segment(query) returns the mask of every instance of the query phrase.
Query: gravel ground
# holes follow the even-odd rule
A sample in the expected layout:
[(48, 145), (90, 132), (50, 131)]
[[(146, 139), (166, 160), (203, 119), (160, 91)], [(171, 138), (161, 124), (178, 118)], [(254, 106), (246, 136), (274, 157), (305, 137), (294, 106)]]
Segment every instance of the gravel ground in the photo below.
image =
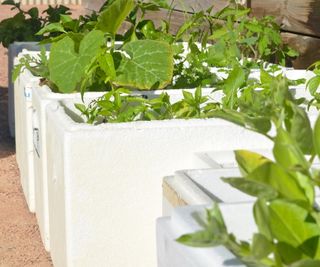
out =
[[(0, 46), (0, 267), (26, 267), (33, 266), (46, 267), (53, 266), (49, 255), (45, 250), (41, 241), (37, 223), (34, 214), (29, 212), (25, 200), (20, 184), (19, 171), (16, 164), (14, 140), (10, 138), (8, 134), (7, 111), (7, 85), (8, 81), (7, 62), (7, 50)], [(0, 5), (0, 21), (5, 18), (12, 16), (14, 14), (8, 7)], [(82, 12), (82, 8), (76, 6), (72, 6), (73, 12), (76, 16)], [(45, 9), (45, 6), (40, 6), (41, 11)]]

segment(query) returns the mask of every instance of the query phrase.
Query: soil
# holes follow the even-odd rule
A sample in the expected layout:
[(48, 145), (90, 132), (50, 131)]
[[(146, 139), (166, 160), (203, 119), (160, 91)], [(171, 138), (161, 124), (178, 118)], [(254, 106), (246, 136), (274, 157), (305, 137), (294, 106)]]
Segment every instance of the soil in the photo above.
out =
[[(20, 183), (19, 171), (16, 163), (14, 139), (10, 138), (8, 133), (7, 112), (7, 85), (8, 81), (7, 60), (7, 50), (0, 45), (0, 267), (27, 267), (31, 266), (48, 267), (52, 266), (50, 256), (45, 250), (41, 240), (35, 215), (29, 212), (22, 190)], [(14, 14), (9, 7), (0, 5), (0, 20), (10, 17)], [(82, 8), (77, 6), (70, 6), (75, 16), (83, 12)], [(38, 8), (43, 10), (47, 7), (43, 5)]]

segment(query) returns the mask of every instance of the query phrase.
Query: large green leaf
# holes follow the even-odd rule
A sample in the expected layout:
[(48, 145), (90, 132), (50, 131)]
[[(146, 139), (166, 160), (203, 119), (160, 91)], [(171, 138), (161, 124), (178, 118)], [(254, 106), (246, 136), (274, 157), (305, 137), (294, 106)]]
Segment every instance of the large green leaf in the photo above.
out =
[(273, 251), (273, 245), (271, 241), (266, 238), (263, 234), (254, 234), (253, 238), (252, 247), (252, 253), (255, 259), (256, 259), (260, 260), (269, 256)]
[(124, 21), (127, 16), (129, 15), (132, 10), (134, 6), (134, 0), (115, 0), (112, 4), (107, 7), (100, 15), (98, 19), (98, 23), (96, 25), (96, 29), (100, 30), (107, 33), (116, 34), (119, 28)]
[(316, 152), (317, 153), (319, 158), (320, 158), (320, 115), (316, 122), (314, 130), (313, 139), (314, 145)]
[(266, 162), (270, 162), (270, 160), (263, 156), (257, 153), (245, 150), (239, 150), (235, 151), (235, 156), (240, 169), (242, 174), (245, 175), (249, 174), (249, 173)]
[(278, 195), (277, 191), (273, 188), (267, 184), (254, 181), (242, 178), (222, 178), (223, 181), (229, 184), (233, 187), (245, 193), (254, 197), (270, 199), (275, 199)]
[(117, 77), (114, 83), (121, 86), (128, 86), (139, 89), (163, 88), (171, 82), (173, 74), (173, 52), (171, 46), (165, 42), (149, 40), (140, 40), (127, 43), (123, 48), (123, 52), (127, 54), (123, 56), (119, 67), (117, 70)]
[(292, 137), (297, 143), (299, 147), (304, 154), (312, 154), (313, 150), (312, 133), (312, 129), (310, 121), (306, 112), (303, 108), (299, 107), (295, 104), (291, 103), (292, 116), (288, 116), (288, 118), (286, 121), (286, 125), (289, 132)]
[(292, 176), (288, 173), (282, 168), (278, 165), (272, 162), (266, 162), (244, 178), (268, 185), (275, 189), (279, 193), (280, 197), (286, 198), (292, 200), (296, 200), (309, 203), (309, 201), (306, 195), (304, 189), (300, 185), (296, 178), (297, 177)]
[(269, 241), (272, 241), (273, 239), (270, 227), (270, 223), (269, 222), (270, 218), (268, 205), (264, 199), (259, 199), (255, 202), (254, 207), (254, 211), (253, 209), (255, 221), (260, 233), (264, 235)]
[(104, 33), (100, 31), (94, 30), (86, 35), (81, 42), (79, 48), (78, 54), (75, 50), (76, 44), (71, 38), (67, 36), (58, 42), (53, 44), (51, 49), (49, 62), (50, 80), (56, 84), (61, 92), (65, 93), (69, 93), (75, 91), (77, 87), (84, 75), (86, 69), (96, 55), (100, 53), (100, 49), (104, 44), (105, 40), (104, 37)]
[(320, 229), (318, 225), (308, 220), (309, 215), (308, 211), (295, 204), (280, 200), (276, 200), (271, 203), (269, 207), (270, 213), (270, 225), (273, 236), (280, 242), (284, 242), (291, 245), (296, 248), (302, 245), (306, 241), (312, 238), (320, 235)]
[(281, 128), (279, 128), (277, 132), (277, 135), (275, 139), (275, 143), (273, 151), (274, 156), (277, 162), (282, 166), (287, 169), (294, 168), (292, 167), (300, 166), (305, 169), (309, 169), (309, 164), (305, 158), (297, 142), (293, 139), (289, 133)]
[(245, 72), (241, 66), (235, 65), (233, 69), (224, 83), (223, 90), (226, 96), (226, 103), (227, 107), (232, 109), (235, 107), (237, 96), (238, 90), (244, 83), (246, 79), (246, 75)]

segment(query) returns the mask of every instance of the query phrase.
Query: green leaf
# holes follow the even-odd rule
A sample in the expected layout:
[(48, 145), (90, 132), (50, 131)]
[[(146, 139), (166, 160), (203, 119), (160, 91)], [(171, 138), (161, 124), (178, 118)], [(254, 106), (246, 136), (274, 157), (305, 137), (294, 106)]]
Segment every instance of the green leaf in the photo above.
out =
[(117, 77), (115, 81), (115, 84), (123, 86), (128, 86), (139, 89), (144, 89), (163, 88), (171, 82), (173, 74), (173, 54), (171, 46), (165, 42), (149, 40), (141, 40), (128, 43), (122, 48), (126, 55), (123, 55), (120, 65), (117, 70)]
[(308, 221), (309, 214), (308, 211), (295, 204), (280, 200), (272, 201), (269, 207), (270, 213), (270, 225), (273, 236), (280, 242), (284, 242), (291, 245), (296, 248), (300, 246), (309, 239), (320, 235), (320, 229), (318, 225), (314, 223)]
[(176, 241), (183, 244), (194, 247), (214, 247), (220, 245), (224, 245), (229, 238), (224, 220), (223, 219), (221, 212), (217, 203), (214, 203), (213, 208), (208, 210), (207, 211), (207, 219), (208, 223), (205, 227), (205, 230), (199, 231), (195, 233), (191, 234), (184, 235), (177, 239)]
[(221, 240), (216, 240), (215, 235), (211, 232), (204, 230), (203, 231), (199, 231), (191, 234), (187, 234), (180, 237), (176, 240), (177, 242), (193, 247), (203, 247), (201, 248), (210, 247), (214, 247), (222, 244)]
[(264, 235), (269, 241), (272, 241), (273, 239), (270, 227), (269, 228), (270, 222), (269, 224), (270, 217), (268, 205), (267, 206), (266, 200), (262, 199), (259, 199), (255, 202), (254, 207), (254, 211), (253, 209), (255, 221), (260, 233)]
[(134, 1), (132, 0), (115, 0), (112, 4), (107, 7), (100, 15), (98, 18), (98, 22), (96, 25), (96, 29), (100, 30), (107, 33), (116, 34), (119, 28), (124, 21), (127, 16), (129, 15), (132, 10), (134, 6)]
[(246, 75), (245, 72), (240, 66), (236, 65), (231, 72), (228, 77), (225, 81), (223, 90), (226, 95), (226, 99), (227, 107), (232, 109), (232, 108), (236, 107), (234, 106), (236, 102), (238, 89), (243, 85), (246, 79)]
[(245, 193), (254, 197), (269, 199), (273, 199), (277, 197), (278, 195), (277, 191), (273, 188), (272, 187), (265, 184), (243, 178), (222, 178), (222, 180), (230, 185), (235, 188)]
[(318, 156), (320, 159), (320, 115), (317, 120), (314, 128), (313, 139), (315, 149)]
[(63, 26), (59, 23), (52, 23), (44, 27), (37, 33), (35, 34), (39, 35), (42, 35), (46, 33), (59, 32), (61, 32), (66, 33), (66, 32)]
[(257, 168), (252, 172), (248, 174), (245, 178), (251, 180), (268, 185), (275, 189), (279, 193), (280, 197), (283, 197), (295, 201), (300, 201), (309, 203), (307, 196), (306, 197), (305, 192), (295, 177), (291, 175), (278, 165), (272, 162), (267, 162)]
[(243, 175), (246, 175), (250, 173), (263, 164), (270, 161), (269, 159), (257, 153), (248, 151), (246, 150), (236, 150), (235, 153), (236, 160), (239, 166), (240, 170)]
[(262, 259), (268, 257), (273, 251), (273, 244), (262, 234), (254, 234), (253, 238), (252, 249), (252, 253), (255, 259), (261, 260)]
[(309, 80), (307, 84), (307, 88), (308, 88), (310, 93), (312, 94), (310, 95), (314, 95), (317, 91), (318, 87), (319, 89), (320, 83), (320, 76), (318, 75), (314, 77)]
[(288, 244), (283, 242), (280, 242), (276, 244), (277, 251), (279, 254), (282, 260), (285, 264), (290, 264), (298, 261), (301, 260), (302, 256), (302, 251)]
[(320, 265), (320, 260), (304, 259), (306, 260), (302, 260), (290, 266), (291, 267), (319, 267)]
[(79, 53), (76, 53), (75, 48), (75, 43), (71, 38), (67, 36), (58, 42), (53, 44), (51, 48), (49, 63), (50, 76), (50, 80), (56, 84), (61, 92), (65, 93), (69, 93), (75, 91), (77, 87), (84, 75), (86, 69), (90, 64), (97, 54), (100, 53), (100, 48), (104, 45), (104, 41), (105, 41), (103, 32), (95, 30), (86, 35), (81, 42), (79, 49)]
[(296, 142), (303, 153), (309, 155), (313, 153), (312, 130), (311, 124), (308, 116), (306, 112), (303, 108), (299, 107), (295, 104), (291, 103), (291, 109), (293, 113), (292, 116), (288, 116), (286, 120), (286, 127), (292, 137)]
[(287, 169), (293, 168), (299, 166), (307, 170), (309, 169), (309, 164), (305, 158), (303, 154), (296, 141), (291, 137), (289, 133), (281, 128), (279, 128), (277, 132), (277, 135), (275, 139), (275, 144), (273, 149), (273, 153), (276, 160), (280, 165)]

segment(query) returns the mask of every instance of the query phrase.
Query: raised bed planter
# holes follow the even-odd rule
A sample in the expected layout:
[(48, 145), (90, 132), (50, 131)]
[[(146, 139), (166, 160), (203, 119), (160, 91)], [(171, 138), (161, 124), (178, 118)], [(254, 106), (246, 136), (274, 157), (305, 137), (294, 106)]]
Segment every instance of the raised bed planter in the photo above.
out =
[[(29, 208), (31, 212), (35, 212), (38, 220), (41, 236), (47, 250), (50, 250), (49, 233), (47, 174), (46, 129), (45, 110), (47, 105), (53, 100), (74, 99), (77, 103), (81, 103), (80, 94), (65, 94), (53, 93), (48, 86), (39, 86), (39, 78), (35, 77), (26, 69), (18, 78), (15, 83), (16, 121), (16, 127), (18, 130), (16, 136), (17, 148), (16, 146), (18, 164), (21, 174), (22, 184)], [(182, 90), (165, 90), (169, 93), (172, 102), (176, 102), (182, 98)], [(161, 94), (164, 90), (158, 90), (154, 91), (132, 92), (135, 94), (142, 94), (148, 98), (153, 98)], [(101, 96), (103, 92), (97, 93), (90, 92), (85, 95), (86, 99), (92, 99)], [(16, 61), (27, 54), (33, 56), (37, 56), (37, 52), (24, 51), (17, 57)], [(209, 95), (213, 89), (207, 88), (202, 92)], [(220, 93), (216, 93), (215, 96), (221, 98)], [(188, 92), (194, 92), (194, 89), (189, 89)]]
[[(15, 58), (18, 57), (19, 52), (20, 54), (23, 50), (34, 51), (40, 51), (40, 47), (37, 42), (15, 42), (9, 46), (8, 51), (8, 113), (9, 131), (11, 136), (15, 138), (15, 116), (14, 111), (15, 113), (14, 94), (14, 84), (12, 80), (12, 71), (14, 67), (15, 63)], [(49, 47), (48, 45), (47, 48)]]
[[(30, 181), (34, 184), (35, 190), (35, 210), (39, 225), (41, 236), (47, 250), (50, 251), (49, 232), (49, 223), (48, 200), (48, 193), (47, 178), (48, 174), (47, 165), (48, 160), (47, 151), (47, 125), (45, 109), (48, 104), (54, 100), (56, 101), (70, 99), (76, 103), (81, 103), (81, 98), (80, 94), (62, 94), (54, 93), (46, 86), (38, 86), (33, 88), (32, 93), (32, 121), (25, 127), (32, 130), (32, 137), (24, 141), (32, 146), (32, 154), (30, 154), (32, 163), (31, 167), (33, 171), (34, 177), (30, 176)], [(182, 98), (182, 90), (173, 90), (169, 93), (174, 102)], [(90, 92), (85, 95), (86, 100), (89, 101), (102, 95), (104, 93), (92, 93)], [(153, 98), (162, 92), (158, 89), (157, 91), (143, 92), (144, 95), (149, 98)], [(211, 92), (208, 88), (207, 93)]]
[[(32, 88), (32, 120), (26, 125), (26, 129), (32, 132), (32, 138), (23, 141), (29, 144), (32, 143), (32, 152), (29, 160), (33, 162), (31, 166), (34, 176), (29, 176), (29, 181), (34, 184), (35, 211), (39, 226), (40, 234), (46, 249), (48, 252), (50, 249), (49, 234), (49, 223), (48, 200), (47, 166), (47, 147), (46, 143), (47, 129), (47, 123), (45, 113), (47, 105), (53, 101), (59, 101), (65, 99), (73, 99), (74, 102), (81, 103), (81, 97), (79, 93), (71, 94), (62, 94), (54, 93), (46, 86), (36, 86)], [(88, 100), (99, 97), (103, 93), (95, 93), (91, 92), (86, 94), (85, 98)]]
[(246, 139), (252, 141), (252, 147), (259, 147), (261, 143), (269, 141), (262, 137), (237, 126), (219, 119), (203, 120), (179, 120), (106, 124), (95, 126), (78, 123), (80, 119), (73, 110), (56, 102), (47, 107), (47, 135), (50, 241), (51, 255), (55, 266), (98, 266), (103, 262), (108, 266), (156, 266), (155, 245), (155, 219), (162, 214), (162, 195), (161, 191), (162, 177), (179, 169), (208, 167), (196, 156), (196, 152), (205, 150), (209, 147), (214, 150), (242, 148)]
[[(157, 241), (158, 267), (206, 267), (210, 266), (219, 267), (245, 267), (232, 253), (225, 248), (220, 246), (213, 248), (195, 248), (187, 247), (174, 241), (183, 234), (192, 233), (201, 229), (199, 222), (205, 222), (205, 209), (211, 206), (189, 206), (175, 209), (171, 217), (164, 217), (157, 220)], [(253, 203), (231, 204), (222, 204), (220, 206), (222, 212), (227, 226), (229, 230), (242, 240), (248, 240), (252, 238), (252, 234), (256, 231), (256, 228), (252, 214)]]
[(29, 127), (30, 122), (32, 122), (32, 88), (39, 84), (39, 78), (34, 77), (30, 77), (27, 72), (23, 72), (15, 82), (15, 92), (14, 96), (15, 98), (14, 102), (15, 108), (15, 132), (16, 154), (17, 163), (20, 171), (21, 182), (25, 197), (30, 211), (34, 212), (35, 208), (34, 191), (34, 181), (29, 178), (34, 176), (33, 159), (33, 146), (32, 142), (26, 142), (26, 140), (32, 140), (32, 127)]

